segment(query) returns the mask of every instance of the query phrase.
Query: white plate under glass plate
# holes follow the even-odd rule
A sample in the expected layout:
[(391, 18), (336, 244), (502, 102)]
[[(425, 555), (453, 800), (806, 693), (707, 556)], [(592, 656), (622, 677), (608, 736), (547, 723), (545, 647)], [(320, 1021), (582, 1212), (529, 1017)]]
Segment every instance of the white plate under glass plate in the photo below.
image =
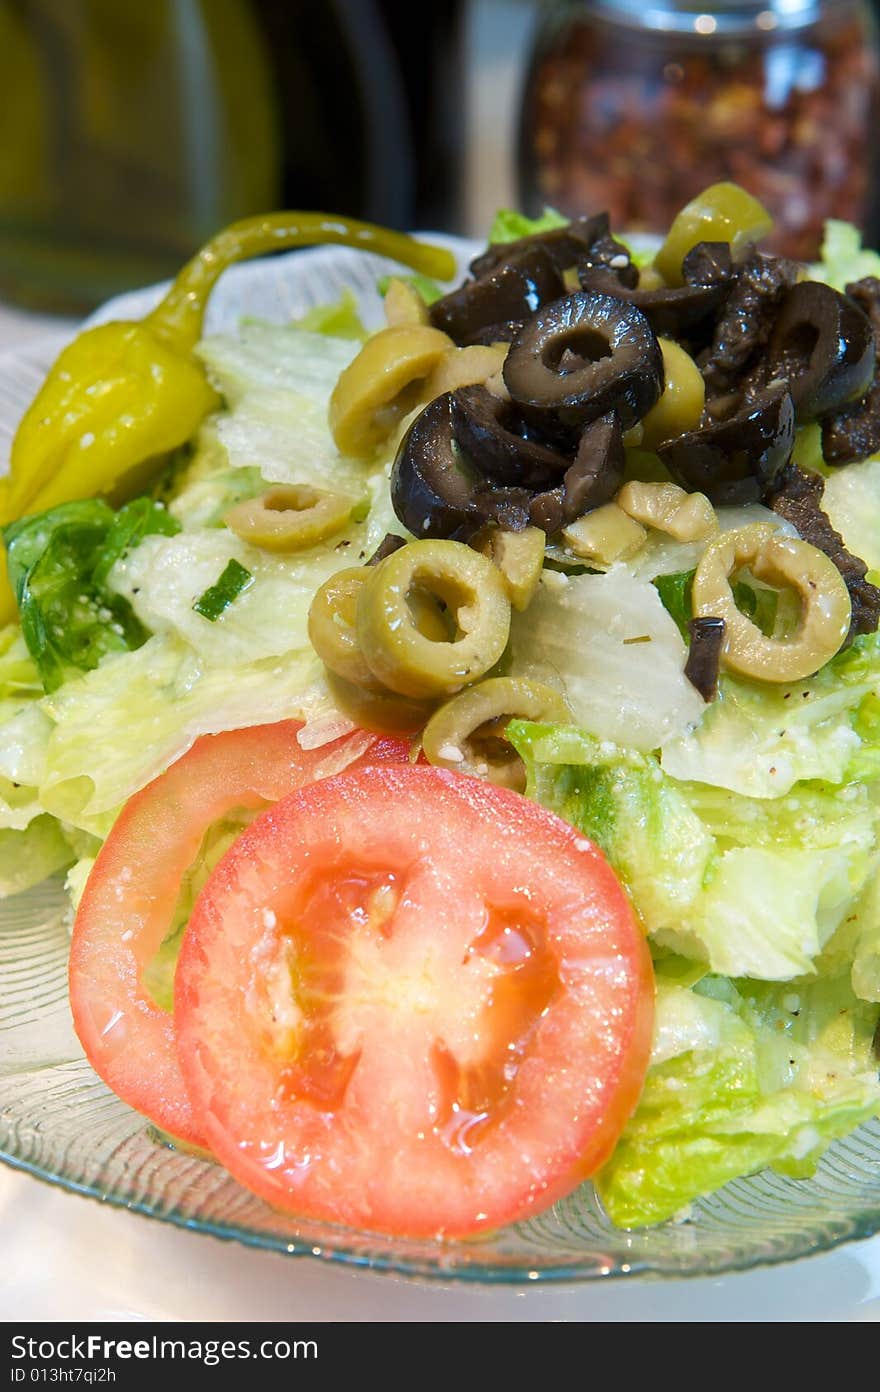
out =
[[(285, 1254), (312, 1255), (375, 1270), (495, 1283), (587, 1280), (644, 1273), (669, 1277), (719, 1274), (790, 1260), (880, 1231), (880, 1121), (834, 1145), (811, 1182), (794, 1182), (770, 1173), (734, 1182), (713, 1196), (695, 1203), (689, 1220), (631, 1234), (612, 1228), (587, 1185), (540, 1217), (469, 1243), (394, 1240), (282, 1216), (241, 1188), (220, 1168), (157, 1145), (146, 1122), (114, 1097), (88, 1066), (71, 1028), (66, 993), (67, 936), (62, 917), (63, 895), (54, 883), (0, 905), (0, 1159), (56, 1185), (181, 1226)], [(321, 249), (238, 267), (225, 274), (212, 298), (206, 332), (232, 329), (243, 314), (282, 322), (337, 297), (346, 285), (355, 290), (368, 322), (377, 323), (381, 309), (374, 282), (390, 265), (344, 249)], [(0, 459), (4, 459), (19, 415), (33, 395), (64, 336), (48, 334), (17, 354), (0, 354)], [(96, 318), (140, 317), (162, 293), (154, 288), (129, 294), (104, 307)], [(473, 250), (468, 244), (446, 240), (459, 252), (462, 267)]]

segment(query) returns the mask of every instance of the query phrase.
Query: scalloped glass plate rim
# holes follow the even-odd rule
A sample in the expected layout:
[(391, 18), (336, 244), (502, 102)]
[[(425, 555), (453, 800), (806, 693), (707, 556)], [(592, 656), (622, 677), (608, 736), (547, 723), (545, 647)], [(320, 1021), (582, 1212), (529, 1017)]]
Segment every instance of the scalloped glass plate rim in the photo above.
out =
[[(571, 1282), (629, 1276), (679, 1277), (716, 1275), (786, 1262), (880, 1232), (880, 1123), (874, 1121), (832, 1147), (813, 1181), (791, 1181), (768, 1172), (735, 1182), (695, 1204), (686, 1220), (628, 1234), (611, 1227), (587, 1185), (547, 1213), (472, 1243), (409, 1242), (317, 1224), (298, 1224), (248, 1195), (217, 1167), (150, 1140), (148, 1125), (96, 1080), (72, 1038), (66, 1002), (66, 950), (58, 897), (49, 884), (0, 906), (0, 1158), (13, 1167), (63, 1189), (194, 1231), (293, 1256), (306, 1256), (402, 1275), (475, 1282)], [(223, 277), (210, 305), (206, 333), (231, 328), (243, 314), (282, 322), (337, 296), (345, 285), (353, 288), (368, 323), (382, 322), (375, 280), (392, 265), (345, 249), (324, 248), (235, 267)], [(3, 353), (4, 379), (0, 400), (0, 449), (10, 439), (15, 425), (60, 345), (58, 330), (49, 329), (20, 353)], [(93, 316), (93, 321), (142, 315), (158, 300), (163, 287), (150, 287), (115, 298)], [(74, 1163), (88, 1104), (101, 1126)], [(462, 271), (476, 244), (437, 236), (457, 252)], [(53, 1161), (42, 1163), (32, 1150), (44, 1142), (61, 1148)], [(34, 967), (22, 985), (17, 972), (3, 976), (9, 961)], [(113, 1182), (100, 1176), (111, 1161), (119, 1170)]]

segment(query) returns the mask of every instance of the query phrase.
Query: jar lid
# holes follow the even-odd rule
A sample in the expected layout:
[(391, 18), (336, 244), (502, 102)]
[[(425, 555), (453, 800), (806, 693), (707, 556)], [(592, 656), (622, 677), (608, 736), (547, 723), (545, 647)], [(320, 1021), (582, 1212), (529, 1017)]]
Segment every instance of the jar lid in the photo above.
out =
[(592, 8), (598, 13), (653, 29), (707, 36), (724, 33), (754, 31), (770, 34), (777, 30), (801, 27), (815, 22), (827, 7), (827, 0), (712, 0), (708, 3), (702, 0), (594, 0)]

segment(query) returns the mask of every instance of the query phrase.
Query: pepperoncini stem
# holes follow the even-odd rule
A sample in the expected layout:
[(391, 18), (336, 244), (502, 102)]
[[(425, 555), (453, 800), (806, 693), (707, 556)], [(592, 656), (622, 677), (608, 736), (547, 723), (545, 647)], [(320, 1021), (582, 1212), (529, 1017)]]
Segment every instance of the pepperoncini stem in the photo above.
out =
[[(279, 212), (236, 222), (213, 237), (182, 270), (161, 302), (143, 321), (102, 324), (85, 331), (63, 351), (21, 423), (11, 450), (9, 483), (0, 491), (0, 524), (80, 497), (125, 495), (148, 484), (149, 471), (158, 472), (170, 452), (185, 443), (219, 401), (192, 349), (198, 343), (209, 294), (224, 270), (237, 261), (284, 248), (320, 244), (345, 245), (381, 254), (438, 279), (451, 279), (457, 266), (451, 252), (378, 226), (321, 213)], [(14, 617), (15, 607), (3, 562), (0, 566), (0, 619)]]
[(182, 351), (192, 349), (201, 336), (203, 319), (209, 295), (223, 271), (236, 262), (270, 252), (310, 245), (343, 245), (385, 256), (434, 279), (449, 280), (456, 274), (456, 260), (450, 251), (383, 227), (343, 217), (315, 212), (285, 211), (244, 219), (228, 226), (208, 242), (183, 268), (162, 301), (146, 321), (156, 333)]

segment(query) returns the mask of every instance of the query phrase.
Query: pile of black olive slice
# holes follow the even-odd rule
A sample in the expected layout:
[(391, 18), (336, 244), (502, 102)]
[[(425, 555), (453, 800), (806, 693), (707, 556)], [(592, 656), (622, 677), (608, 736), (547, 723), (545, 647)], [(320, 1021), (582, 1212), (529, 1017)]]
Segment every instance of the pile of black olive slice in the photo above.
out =
[(416, 536), (468, 540), (489, 522), (516, 531), (535, 524), (551, 534), (615, 497), (625, 468), (624, 434), (645, 418), (665, 388), (660, 336), (675, 340), (694, 359), (706, 383), (706, 406), (699, 426), (658, 444), (656, 453), (672, 479), (688, 490), (704, 492), (715, 505), (772, 501), (790, 474), (796, 427), (816, 420), (826, 432), (880, 399), (877, 381), (878, 345), (871, 319), (862, 306), (871, 294), (859, 284), (846, 294), (803, 278), (803, 268), (749, 248), (736, 261), (727, 243), (700, 243), (687, 252), (678, 288), (642, 280), (626, 248), (612, 237), (605, 214), (493, 247), (471, 262), (472, 278), (430, 307), (431, 322), (459, 344), (510, 342), (502, 373), (509, 401), (473, 385), (437, 397), (421, 412), (401, 443), (392, 472), (392, 501), (399, 520)]

